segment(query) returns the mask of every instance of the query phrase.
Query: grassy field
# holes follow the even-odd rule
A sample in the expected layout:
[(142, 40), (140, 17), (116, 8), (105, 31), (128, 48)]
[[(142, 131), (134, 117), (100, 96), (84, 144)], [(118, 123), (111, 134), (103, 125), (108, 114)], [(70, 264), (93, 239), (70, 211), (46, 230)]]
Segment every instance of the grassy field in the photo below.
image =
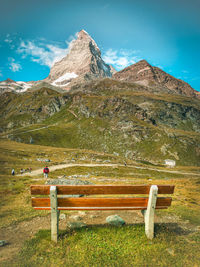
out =
[[(7, 246), (0, 248), (0, 266), (7, 266), (125, 266), (199, 266), (200, 262), (199, 252), (200, 236), (200, 215), (199, 211), (200, 197), (200, 167), (178, 166), (172, 170), (167, 169), (163, 166), (127, 161), (127, 167), (123, 166), (124, 159), (114, 155), (86, 150), (50, 147), (37, 145), (24, 144), (10, 141), (0, 140), (0, 159), (1, 163), (0, 186), (0, 229), (1, 233), (12, 231), (16, 234), (20, 231), (21, 242), (16, 251), (11, 253), (10, 247), (15, 246), (15, 241), (11, 241)], [(141, 221), (139, 212), (133, 222), (122, 227), (113, 227), (103, 224), (89, 223), (87, 227), (83, 229), (70, 230), (66, 227), (62, 227), (60, 238), (57, 246), (50, 241), (50, 228), (44, 224), (49, 221), (48, 211), (36, 211), (31, 208), (29, 188), (30, 184), (41, 184), (45, 182), (42, 175), (30, 176), (28, 172), (26, 176), (11, 176), (10, 173), (13, 166), (18, 174), (21, 168), (30, 167), (34, 170), (43, 167), (46, 163), (37, 159), (50, 159), (49, 166), (64, 163), (110, 163), (122, 165), (117, 167), (89, 167), (83, 166), (61, 169), (50, 173), (49, 180), (65, 175), (67, 177), (76, 175), (77, 179), (87, 180), (96, 184), (175, 184), (175, 189), (172, 205), (169, 209), (157, 212), (158, 222), (155, 226), (155, 238), (151, 241), (147, 240), (144, 233), (144, 225)], [(26, 226), (31, 232), (31, 227), (36, 227), (35, 232), (25, 239), (25, 232)], [(41, 230), (36, 226), (37, 219), (39, 226), (41, 221)], [(65, 211), (67, 218), (72, 214)], [(180, 173), (173, 173), (169, 171), (176, 171)], [(42, 224), (43, 218), (46, 222)], [(87, 218), (90, 213), (86, 213)]]

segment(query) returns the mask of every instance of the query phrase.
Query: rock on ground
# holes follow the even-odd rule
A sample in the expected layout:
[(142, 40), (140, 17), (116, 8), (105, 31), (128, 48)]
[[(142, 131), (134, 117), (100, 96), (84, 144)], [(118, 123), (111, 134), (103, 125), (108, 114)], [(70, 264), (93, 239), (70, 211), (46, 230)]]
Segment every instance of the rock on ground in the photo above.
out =
[(125, 222), (120, 216), (116, 215), (110, 215), (112, 216), (108, 216), (106, 219), (106, 222), (111, 225), (118, 226), (124, 225), (125, 223)]
[(3, 240), (0, 240), (0, 247), (7, 245), (7, 241)]
[(65, 220), (66, 219), (66, 215), (63, 213), (61, 213), (59, 217), (60, 220)]
[(88, 226), (86, 224), (80, 221), (76, 221), (74, 222), (68, 222), (67, 227), (71, 229), (75, 229), (82, 228)]
[(69, 218), (76, 221), (81, 221), (82, 219), (82, 217), (78, 215), (71, 215)]

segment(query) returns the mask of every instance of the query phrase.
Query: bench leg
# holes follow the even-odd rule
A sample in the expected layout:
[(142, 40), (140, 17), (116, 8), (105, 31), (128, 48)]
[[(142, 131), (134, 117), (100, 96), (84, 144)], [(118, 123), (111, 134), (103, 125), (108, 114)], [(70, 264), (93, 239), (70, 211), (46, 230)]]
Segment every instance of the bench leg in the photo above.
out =
[(59, 230), (59, 212), (57, 208), (57, 191), (56, 186), (51, 186), (50, 189), (50, 193), (51, 211), (51, 240), (57, 243)]
[(152, 185), (150, 189), (147, 210), (143, 210), (142, 212), (144, 216), (145, 226), (145, 232), (148, 239), (153, 239), (154, 235), (154, 214), (156, 205), (157, 197), (158, 187), (156, 185)]

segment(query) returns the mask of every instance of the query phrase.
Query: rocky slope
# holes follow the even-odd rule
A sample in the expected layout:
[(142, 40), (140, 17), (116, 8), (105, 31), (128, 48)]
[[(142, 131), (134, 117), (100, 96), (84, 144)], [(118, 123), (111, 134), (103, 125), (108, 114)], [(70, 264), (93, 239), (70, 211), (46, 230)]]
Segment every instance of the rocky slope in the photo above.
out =
[(59, 86), (66, 89), (70, 88), (73, 84), (97, 78), (111, 77), (114, 70), (111, 71), (111, 67), (104, 62), (101, 57), (101, 52), (94, 40), (92, 39), (86, 31), (82, 30), (78, 34), (77, 39), (71, 44), (69, 53), (60, 61), (55, 63), (53, 67), (51, 68), (50, 73), (46, 80), (48, 82), (55, 86)]
[(193, 89), (190, 85), (183, 81), (174, 77), (160, 69), (161, 68), (151, 66), (147, 61), (143, 60), (142, 60), (118, 72), (113, 75), (113, 78), (121, 81), (132, 82), (140, 84), (145, 86), (149, 88), (149, 90), (153, 92), (155, 88), (156, 93), (157, 92), (163, 93), (176, 94), (185, 95), (191, 97), (198, 97), (198, 92)]
[(38, 90), (28, 91), (23, 94), (17, 94), (14, 92), (5, 92), (1, 95), (0, 110), (1, 110), (0, 117), (0, 133), (4, 132), (29, 125), (42, 122), (45, 119), (51, 116), (60, 110), (62, 106), (66, 103), (67, 99), (68, 98), (59, 93), (54, 90), (47, 88), (42, 88)]
[(1, 113), (0, 120), (1, 136), (6, 136), (11, 139), (16, 141), (28, 143), (32, 140), (36, 144), (74, 148), (89, 149), (107, 153), (118, 154), (126, 158), (140, 160), (146, 160), (152, 162), (163, 163), (165, 159), (171, 159), (176, 160), (178, 164), (189, 165), (199, 165), (200, 149), (200, 100), (179, 95), (153, 94), (149, 92), (144, 92), (143, 86), (109, 79), (105, 79), (99, 81), (95, 80), (80, 87), (76, 86), (70, 91), (63, 94), (47, 88), (38, 89), (32, 92), (26, 92), (22, 94), (6, 93), (2, 95), (2, 100), (0, 104)]

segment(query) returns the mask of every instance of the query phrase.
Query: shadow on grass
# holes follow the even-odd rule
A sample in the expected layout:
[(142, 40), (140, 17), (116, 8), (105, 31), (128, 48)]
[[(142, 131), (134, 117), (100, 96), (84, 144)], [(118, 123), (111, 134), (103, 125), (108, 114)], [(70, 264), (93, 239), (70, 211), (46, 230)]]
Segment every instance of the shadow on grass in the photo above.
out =
[(161, 234), (165, 233), (176, 236), (184, 236), (189, 234), (193, 231), (192, 230), (184, 229), (177, 223), (158, 223), (160, 224), (155, 224), (154, 230), (155, 236), (156, 237)]
[[(189, 234), (193, 231), (192, 230), (184, 229), (177, 224), (179, 223), (158, 223), (160, 224), (155, 224), (154, 230), (155, 238), (161, 236), (161, 235), (176, 236), (184, 236)], [(60, 231), (59, 238), (62, 239), (74, 233), (74, 231), (82, 231), (87, 228), (87, 231), (93, 231), (94, 229), (101, 228), (101, 229), (105, 228), (109, 229), (120, 228), (128, 228), (132, 227), (137, 229), (139, 228), (141, 229), (142, 227), (145, 234), (145, 227), (144, 223), (137, 223), (135, 224), (126, 224), (121, 226), (117, 226), (100, 224), (95, 224), (87, 225), (86, 227), (70, 229)]]

